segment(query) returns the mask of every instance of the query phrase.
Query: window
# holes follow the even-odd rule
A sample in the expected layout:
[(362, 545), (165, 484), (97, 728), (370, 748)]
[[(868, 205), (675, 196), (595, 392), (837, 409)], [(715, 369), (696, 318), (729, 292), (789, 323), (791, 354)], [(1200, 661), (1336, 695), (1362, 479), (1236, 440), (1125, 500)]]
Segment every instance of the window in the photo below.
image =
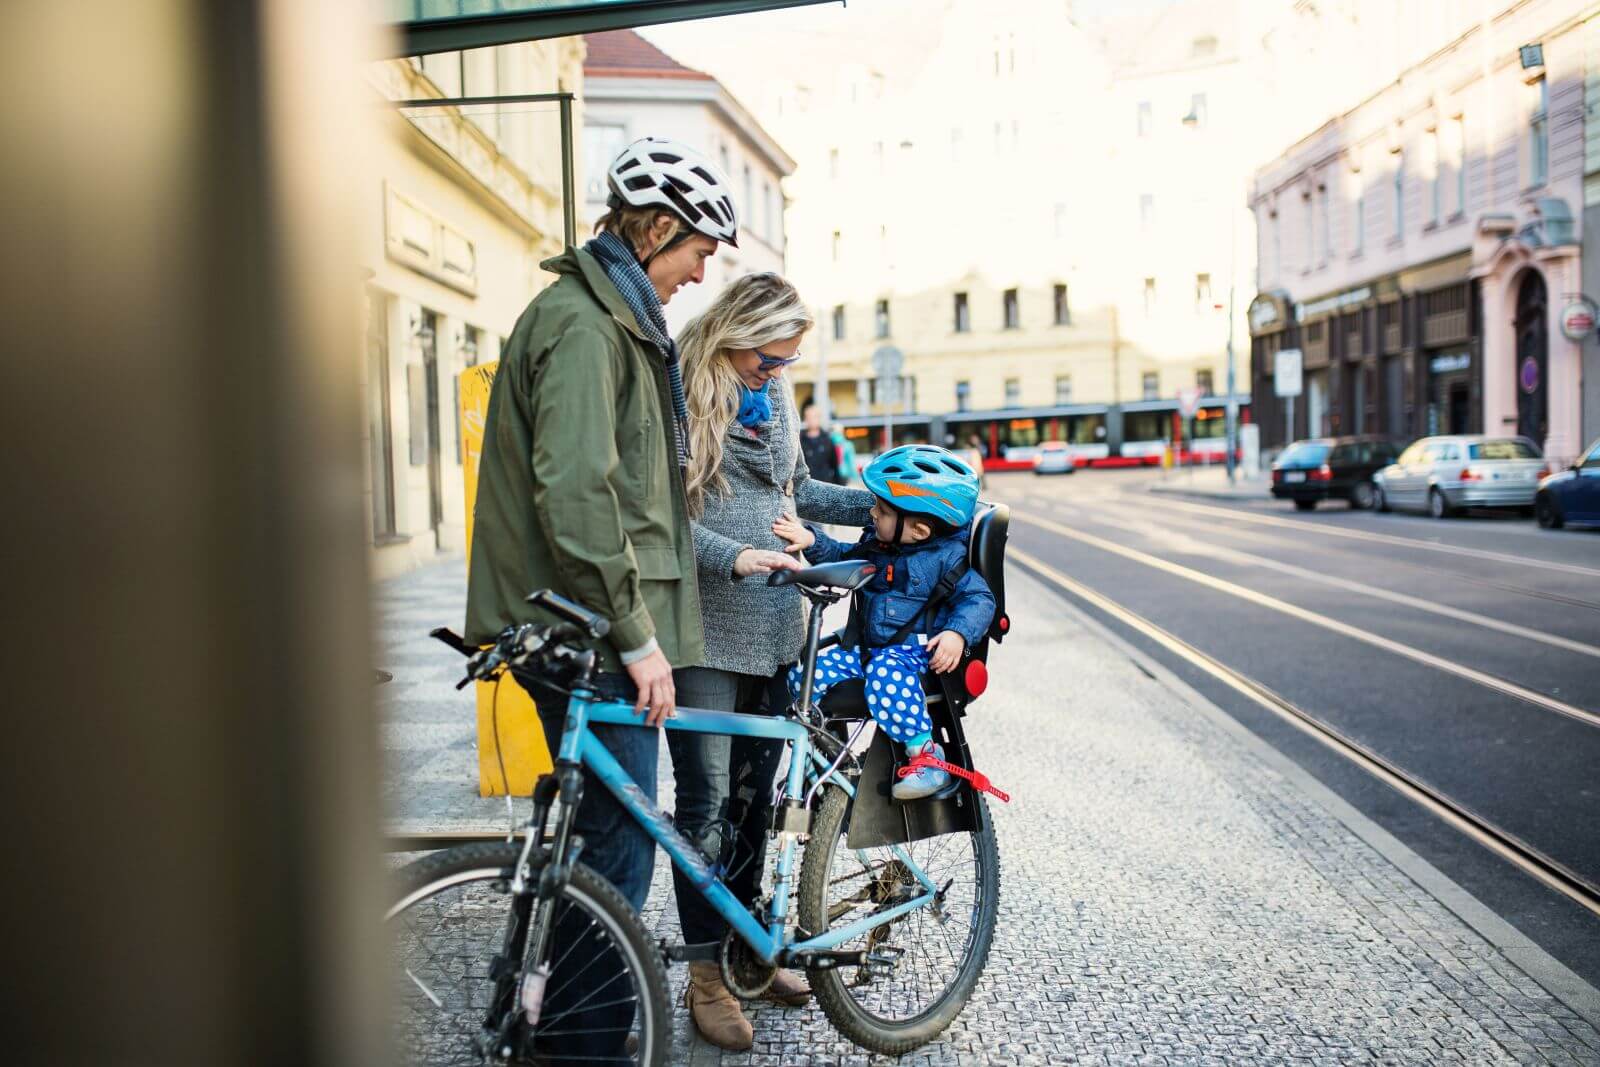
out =
[(1151, 230), (1154, 220), (1154, 207), (1153, 194), (1145, 193), (1140, 195), (1139, 208), (1140, 223), (1141, 231), (1147, 233)]
[(1021, 402), (1020, 387), (1020, 380), (1016, 378), (1007, 378), (1004, 382), (1004, 407), (1019, 407)]
[(1542, 458), (1540, 451), (1532, 442), (1519, 438), (1512, 439), (1497, 439), (1468, 445), (1468, 458), (1472, 460), (1521, 460)]
[(1319, 238), (1322, 254), (1321, 263), (1332, 259), (1334, 254), (1331, 224), (1331, 212), (1329, 192), (1325, 184), (1317, 187)]
[(1529, 121), (1529, 147), (1530, 153), (1529, 186), (1543, 186), (1548, 180), (1549, 151), (1548, 128), (1548, 85), (1542, 74), (1529, 85), (1530, 116)]
[(1367, 204), (1365, 180), (1360, 170), (1356, 169), (1352, 174), (1352, 182), (1355, 187), (1355, 195), (1352, 211), (1351, 232), (1352, 246), (1351, 257), (1359, 256), (1363, 253), (1366, 225)]
[(1196, 387), (1203, 396), (1215, 396), (1213, 372), (1209, 369), (1201, 369), (1196, 372)]
[(831, 245), (833, 262), (837, 263), (841, 260), (842, 244), (842, 235), (840, 231), (836, 230), (832, 233)]
[(462, 335), (461, 352), (464, 366), (470, 367), (479, 364), (482, 348), (482, 331), (478, 328), (469, 325), (464, 327)]
[(1151, 102), (1147, 101), (1140, 101), (1137, 106), (1137, 135), (1142, 138), (1149, 135), (1152, 122)]
[(1393, 153), (1394, 157), (1394, 165), (1392, 181), (1393, 239), (1398, 241), (1403, 239), (1405, 224), (1404, 210), (1405, 166), (1404, 153), (1398, 150)]
[(1191, 46), (1191, 57), (1198, 58), (1213, 56), (1217, 52), (1218, 41), (1215, 36), (1206, 35), (1193, 39)]
[(1302, 269), (1309, 272), (1317, 262), (1317, 255), (1314, 224), (1314, 211), (1312, 193), (1308, 190), (1301, 197), (1304, 226), (1304, 257)]
[(829, 151), (829, 177), (833, 179), (838, 179), (840, 172), (840, 150), (832, 147)]
[(585, 155), (585, 173), (588, 177), (585, 186), (586, 200), (597, 203), (605, 201), (608, 195), (607, 174), (609, 166), (627, 143), (625, 128), (621, 126), (585, 124), (582, 132)]
[(832, 315), (832, 326), (833, 340), (842, 341), (846, 339), (846, 319), (845, 306), (841, 304), (834, 307)]
[(1444, 181), (1440, 131), (1436, 128), (1427, 132), (1425, 144), (1426, 155), (1424, 163), (1429, 175), (1427, 226), (1437, 226), (1442, 213), (1443, 185)]
[(890, 317), (889, 300), (881, 299), (876, 302), (874, 325), (876, 339), (884, 339), (890, 337)]
[(1450, 164), (1454, 179), (1453, 215), (1463, 215), (1466, 210), (1466, 160), (1465, 149), (1466, 145), (1464, 116), (1456, 116), (1448, 122)]
[(1195, 311), (1202, 312), (1212, 310), (1213, 299), (1210, 273), (1198, 273), (1195, 277)]
[(1146, 400), (1152, 400), (1159, 399), (1159, 372), (1145, 372), (1142, 376), (1142, 397)]
[(753, 179), (751, 167), (747, 164), (743, 168), (743, 190), (744, 198), (742, 202), (746, 210), (752, 210), (754, 204)]
[[(1269, 226), (1271, 245), (1271, 259), (1274, 277), (1283, 273), (1282, 249), (1280, 220), (1278, 211), (1274, 210), (1269, 213)], [(1149, 288), (1153, 289), (1153, 283)]]
[(1008, 289), (1003, 292), (1003, 323), (1005, 329), (1016, 329), (1020, 327), (1020, 316), (1018, 302), (1018, 291), (1014, 289)]
[(732, 169), (730, 151), (725, 143), (719, 146), (719, 158), (722, 172), (727, 178), (731, 182), (734, 173)]
[(1066, 405), (1072, 403), (1072, 381), (1070, 375), (1058, 375), (1055, 379), (1055, 404), (1060, 405)]
[(1071, 325), (1071, 313), (1067, 286), (1063, 284), (1056, 284), (1053, 289), (1053, 321), (1055, 325)]
[(1156, 279), (1152, 277), (1146, 277), (1143, 282), (1143, 303), (1145, 315), (1149, 315), (1154, 312), (1156, 304)]
[(957, 411), (970, 411), (971, 393), (970, 382), (965, 380), (958, 380), (955, 384), (955, 402)]
[(368, 319), (366, 332), (367, 366), (366, 394), (372, 486), (372, 514), (374, 537), (380, 540), (395, 533), (393, 457), (387, 317), (389, 300), (383, 292), (368, 289)]
[(1196, 93), (1191, 96), (1191, 104), (1189, 112), (1185, 119), (1185, 123), (1193, 129), (1204, 129), (1207, 123), (1207, 98), (1205, 93)]
[(954, 296), (954, 333), (965, 333), (970, 331), (970, 320), (968, 302), (968, 294), (964, 292), (956, 292)]
[(1054, 207), (1053, 223), (1054, 227), (1054, 237), (1059, 240), (1065, 236), (1067, 212), (1067, 206), (1063, 203), (1057, 203)]
[(773, 190), (770, 182), (764, 181), (762, 186), (763, 224), (763, 229), (769, 244), (776, 244), (773, 239), (774, 229)]

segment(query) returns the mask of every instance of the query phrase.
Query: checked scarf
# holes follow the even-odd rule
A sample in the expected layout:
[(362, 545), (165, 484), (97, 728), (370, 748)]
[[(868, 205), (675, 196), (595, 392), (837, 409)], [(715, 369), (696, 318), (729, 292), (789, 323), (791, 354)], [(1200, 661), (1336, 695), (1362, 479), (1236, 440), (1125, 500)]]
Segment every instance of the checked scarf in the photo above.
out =
[(644, 268), (626, 242), (608, 231), (604, 231), (584, 245), (584, 250), (593, 255), (631, 309), (642, 332), (662, 352), (672, 395), (679, 467), (686, 467), (689, 458), (686, 396), (683, 383), (678, 348), (668, 333), (660, 300)]

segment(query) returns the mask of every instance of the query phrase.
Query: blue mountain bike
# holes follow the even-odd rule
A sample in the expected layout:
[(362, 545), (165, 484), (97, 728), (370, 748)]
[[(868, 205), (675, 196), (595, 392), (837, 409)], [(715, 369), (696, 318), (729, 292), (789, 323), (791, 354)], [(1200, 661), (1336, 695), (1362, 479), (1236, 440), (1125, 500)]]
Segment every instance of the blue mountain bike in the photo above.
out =
[[(997, 917), (1000, 870), (994, 832), (983, 796), (957, 777), (942, 794), (903, 806), (891, 802), (889, 743), (877, 734), (863, 756), (857, 741), (868, 720), (863, 708), (828, 711), (812, 706), (811, 685), (822, 637), (822, 607), (853, 593), (873, 574), (869, 563), (844, 562), (776, 575), (812, 600), (801, 699), (782, 716), (759, 716), (680, 708), (665, 728), (771, 740), (788, 753), (770, 831), (777, 844), (770, 891), (747, 909), (723, 883), (721, 870), (679, 832), (589, 729), (596, 724), (642, 726), (631, 704), (604, 699), (594, 689), (595, 653), (586, 645), (607, 633), (607, 621), (546, 591), (528, 598), (563, 622), (509, 627), (490, 648), (469, 652), (468, 679), (492, 678), (511, 668), (572, 694), (554, 768), (535, 788), (532, 818), (506, 843), (464, 845), (429, 855), (404, 869), (388, 921), (397, 974), (392, 997), (397, 1058), (410, 1063), (665, 1063), (672, 1043), (666, 961), (696, 958), (695, 948), (654, 942), (622, 894), (581, 862), (585, 843), (571, 831), (582, 789), (596, 784), (610, 791), (728, 923), (731, 930), (714, 952), (730, 990), (749, 999), (766, 991), (779, 967), (804, 967), (826, 1016), (848, 1039), (875, 1053), (900, 1054), (936, 1038), (963, 1010), (987, 962)], [(965, 751), (957, 726), (945, 750)]]

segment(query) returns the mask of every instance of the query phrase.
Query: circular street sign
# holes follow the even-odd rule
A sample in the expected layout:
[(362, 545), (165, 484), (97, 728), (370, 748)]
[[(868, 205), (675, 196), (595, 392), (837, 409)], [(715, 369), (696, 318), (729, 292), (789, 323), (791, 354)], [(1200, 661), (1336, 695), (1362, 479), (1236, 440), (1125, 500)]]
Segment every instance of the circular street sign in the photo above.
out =
[(1522, 362), (1519, 369), (1519, 383), (1523, 392), (1531, 395), (1537, 391), (1540, 381), (1540, 369), (1537, 359), (1532, 356), (1527, 356)]
[(1595, 330), (1596, 318), (1594, 306), (1586, 301), (1575, 301), (1567, 305), (1563, 310), (1560, 317), (1560, 323), (1563, 334), (1570, 341), (1581, 341)]

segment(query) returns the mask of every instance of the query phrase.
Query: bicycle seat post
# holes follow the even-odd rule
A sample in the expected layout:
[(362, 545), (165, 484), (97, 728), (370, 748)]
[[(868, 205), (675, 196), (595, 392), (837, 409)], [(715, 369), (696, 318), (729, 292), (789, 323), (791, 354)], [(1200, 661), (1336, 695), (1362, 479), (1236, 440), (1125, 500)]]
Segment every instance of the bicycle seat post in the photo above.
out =
[(842, 595), (823, 590), (802, 588), (802, 593), (812, 604), (804, 653), (802, 684), (798, 707), (802, 716), (810, 706), (817, 658), (819, 653), (824, 607), (839, 600)]

